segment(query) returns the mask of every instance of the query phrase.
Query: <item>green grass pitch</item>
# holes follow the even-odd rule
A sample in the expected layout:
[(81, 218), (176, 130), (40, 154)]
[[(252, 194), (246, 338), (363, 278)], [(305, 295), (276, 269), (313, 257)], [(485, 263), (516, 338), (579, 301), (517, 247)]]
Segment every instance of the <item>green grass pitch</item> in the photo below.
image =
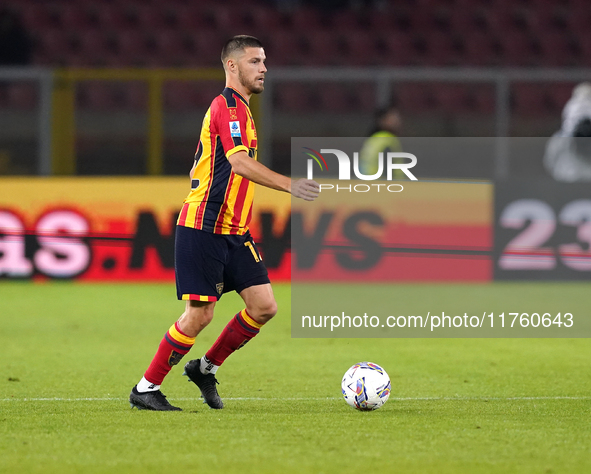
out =
[[(220, 392), (227, 406), (221, 411), (207, 409), (198, 398), (197, 388), (181, 376), (182, 366), (175, 367), (163, 385), (163, 392), (184, 411), (165, 413), (131, 410), (127, 398), (132, 387), (142, 375), (165, 331), (180, 314), (184, 304), (175, 300), (174, 285), (145, 284), (139, 285), (0, 282), (0, 472), (5, 473), (280, 473), (337, 473), (360, 472), (435, 473), (591, 473), (591, 342), (587, 339), (294, 339), (290, 338), (289, 285), (274, 285), (281, 312), (253, 341), (228, 359), (218, 374)], [(391, 374), (392, 394), (385, 406), (374, 412), (358, 412), (347, 406), (340, 396), (340, 379), (349, 366), (364, 359), (379, 363)], [(453, 295), (468, 304), (472, 298), (502, 299), (502, 285), (476, 285), (473, 293), (461, 285), (393, 285), (393, 296), (401, 305), (401, 313), (413, 311), (410, 296), (422, 289), (434, 298)], [(214, 322), (203, 332), (189, 356), (200, 357), (230, 317), (243, 307), (237, 295), (226, 295), (218, 305)], [(514, 283), (541, 306), (558, 285)], [(589, 284), (562, 285), (583, 308), (589, 300)]]

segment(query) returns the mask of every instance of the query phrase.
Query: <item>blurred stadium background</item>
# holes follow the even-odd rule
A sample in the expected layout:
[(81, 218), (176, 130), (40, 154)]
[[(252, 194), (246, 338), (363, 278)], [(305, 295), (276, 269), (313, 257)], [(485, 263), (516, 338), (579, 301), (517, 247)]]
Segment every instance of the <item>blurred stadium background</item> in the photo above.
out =
[[(312, 2), (303, 0), (207, 1), (173, 0), (165, 2), (142, 0), (119, 2), (109, 0), (59, 1), (20, 0), (3, 2), (3, 8), (13, 11), (30, 41), (28, 50), (25, 42), (13, 64), (0, 67), (0, 175), (65, 174), (90, 175), (187, 174), (203, 114), (223, 82), (219, 53), (223, 41), (234, 34), (253, 34), (265, 43), (269, 69), (266, 91), (253, 102), (261, 138), (260, 159), (278, 171), (289, 172), (290, 136), (364, 136), (369, 132), (375, 107), (395, 101), (403, 117), (402, 136), (457, 137), (550, 137), (560, 126), (560, 113), (576, 82), (590, 78), (591, 54), (591, 10), (585, 0), (329, 0)], [(490, 179), (509, 175), (544, 176), (540, 154), (503, 163), (475, 163), (470, 167), (434, 163), (422, 175)], [(5, 36), (3, 49), (18, 48), (15, 37)]]
[[(202, 0), (3, 0), (0, 9), (0, 358), (1, 421), (0, 472), (168, 472), (173, 458), (187, 470), (211, 464), (220, 472), (344, 472), (373, 469), (424, 473), (589, 472), (589, 339), (345, 339), (290, 338), (289, 308), (297, 278), (290, 259), (293, 240), (319, 252), (301, 268), (319, 290), (329, 278), (344, 283), (344, 302), (362, 290), (400, 314), (510, 312), (571, 312), (587, 335), (591, 262), (591, 207), (588, 184), (553, 183), (546, 174), (542, 161), (545, 142), (561, 127), (561, 112), (577, 83), (591, 79), (591, 11), (588, 0)], [(224, 367), (223, 397), (232, 397), (223, 418), (196, 405), (195, 392), (178, 373), (167, 380), (167, 394), (180, 399), (185, 412), (173, 420), (139, 416), (127, 410), (127, 396), (170, 320), (183, 310), (174, 297), (174, 229), (205, 110), (224, 85), (219, 55), (224, 40), (236, 34), (251, 34), (263, 40), (268, 58), (265, 91), (250, 102), (257, 124), (260, 160), (277, 171), (290, 173), (291, 137), (365, 137), (370, 133), (375, 109), (393, 101), (402, 116), (401, 141), (428, 136), (439, 158), (439, 145), (477, 137), (495, 153), (449, 153), (441, 159), (420, 159), (419, 183), (404, 183), (406, 192), (377, 199), (368, 195), (345, 203), (340, 195), (322, 196), (307, 215), (285, 194), (258, 188), (251, 228), (263, 251), (282, 313), (262, 339)], [(394, 387), (391, 402), (374, 416), (361, 419), (340, 400), (339, 379), (349, 365), (368, 358), (388, 368)], [(207, 347), (240, 303), (236, 294), (221, 299), (213, 324), (199, 339), (200, 349)], [(518, 282), (514, 280), (587, 280), (573, 283)], [(253, 432), (272, 449), (253, 449)], [(526, 146), (513, 148), (506, 141), (516, 137)], [(378, 261), (360, 260), (378, 249)], [(186, 451), (206, 440), (209, 449)]]

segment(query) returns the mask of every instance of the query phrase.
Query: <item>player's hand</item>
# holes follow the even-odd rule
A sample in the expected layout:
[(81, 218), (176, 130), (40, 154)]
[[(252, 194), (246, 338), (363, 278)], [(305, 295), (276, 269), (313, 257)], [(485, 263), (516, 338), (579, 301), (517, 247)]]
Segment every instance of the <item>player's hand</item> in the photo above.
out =
[(315, 200), (318, 196), (320, 191), (320, 186), (316, 181), (302, 178), (294, 181), (292, 181), (291, 190), (291, 194), (295, 197), (300, 198), (307, 201), (311, 201)]

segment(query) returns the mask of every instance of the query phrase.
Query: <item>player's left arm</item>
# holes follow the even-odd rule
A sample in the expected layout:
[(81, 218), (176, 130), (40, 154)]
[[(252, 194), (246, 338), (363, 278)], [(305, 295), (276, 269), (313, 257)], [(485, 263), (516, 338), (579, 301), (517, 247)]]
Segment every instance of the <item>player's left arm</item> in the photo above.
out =
[(319, 185), (314, 180), (304, 179), (293, 180), (283, 175), (273, 171), (261, 163), (253, 159), (244, 151), (240, 150), (229, 156), (228, 159), (232, 167), (233, 172), (257, 184), (273, 189), (290, 193), (294, 196), (308, 201), (312, 201), (318, 197), (319, 191)]

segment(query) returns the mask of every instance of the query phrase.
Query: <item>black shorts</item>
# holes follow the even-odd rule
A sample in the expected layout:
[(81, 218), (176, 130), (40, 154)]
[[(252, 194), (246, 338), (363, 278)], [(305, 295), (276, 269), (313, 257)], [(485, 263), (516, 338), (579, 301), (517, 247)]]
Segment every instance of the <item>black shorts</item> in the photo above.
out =
[(268, 273), (256, 246), (249, 232), (243, 235), (225, 235), (215, 234), (183, 226), (176, 226), (175, 255), (175, 269), (177, 293), (178, 300), (217, 301), (223, 293), (235, 290), (239, 293), (246, 288), (257, 285), (269, 283)]

